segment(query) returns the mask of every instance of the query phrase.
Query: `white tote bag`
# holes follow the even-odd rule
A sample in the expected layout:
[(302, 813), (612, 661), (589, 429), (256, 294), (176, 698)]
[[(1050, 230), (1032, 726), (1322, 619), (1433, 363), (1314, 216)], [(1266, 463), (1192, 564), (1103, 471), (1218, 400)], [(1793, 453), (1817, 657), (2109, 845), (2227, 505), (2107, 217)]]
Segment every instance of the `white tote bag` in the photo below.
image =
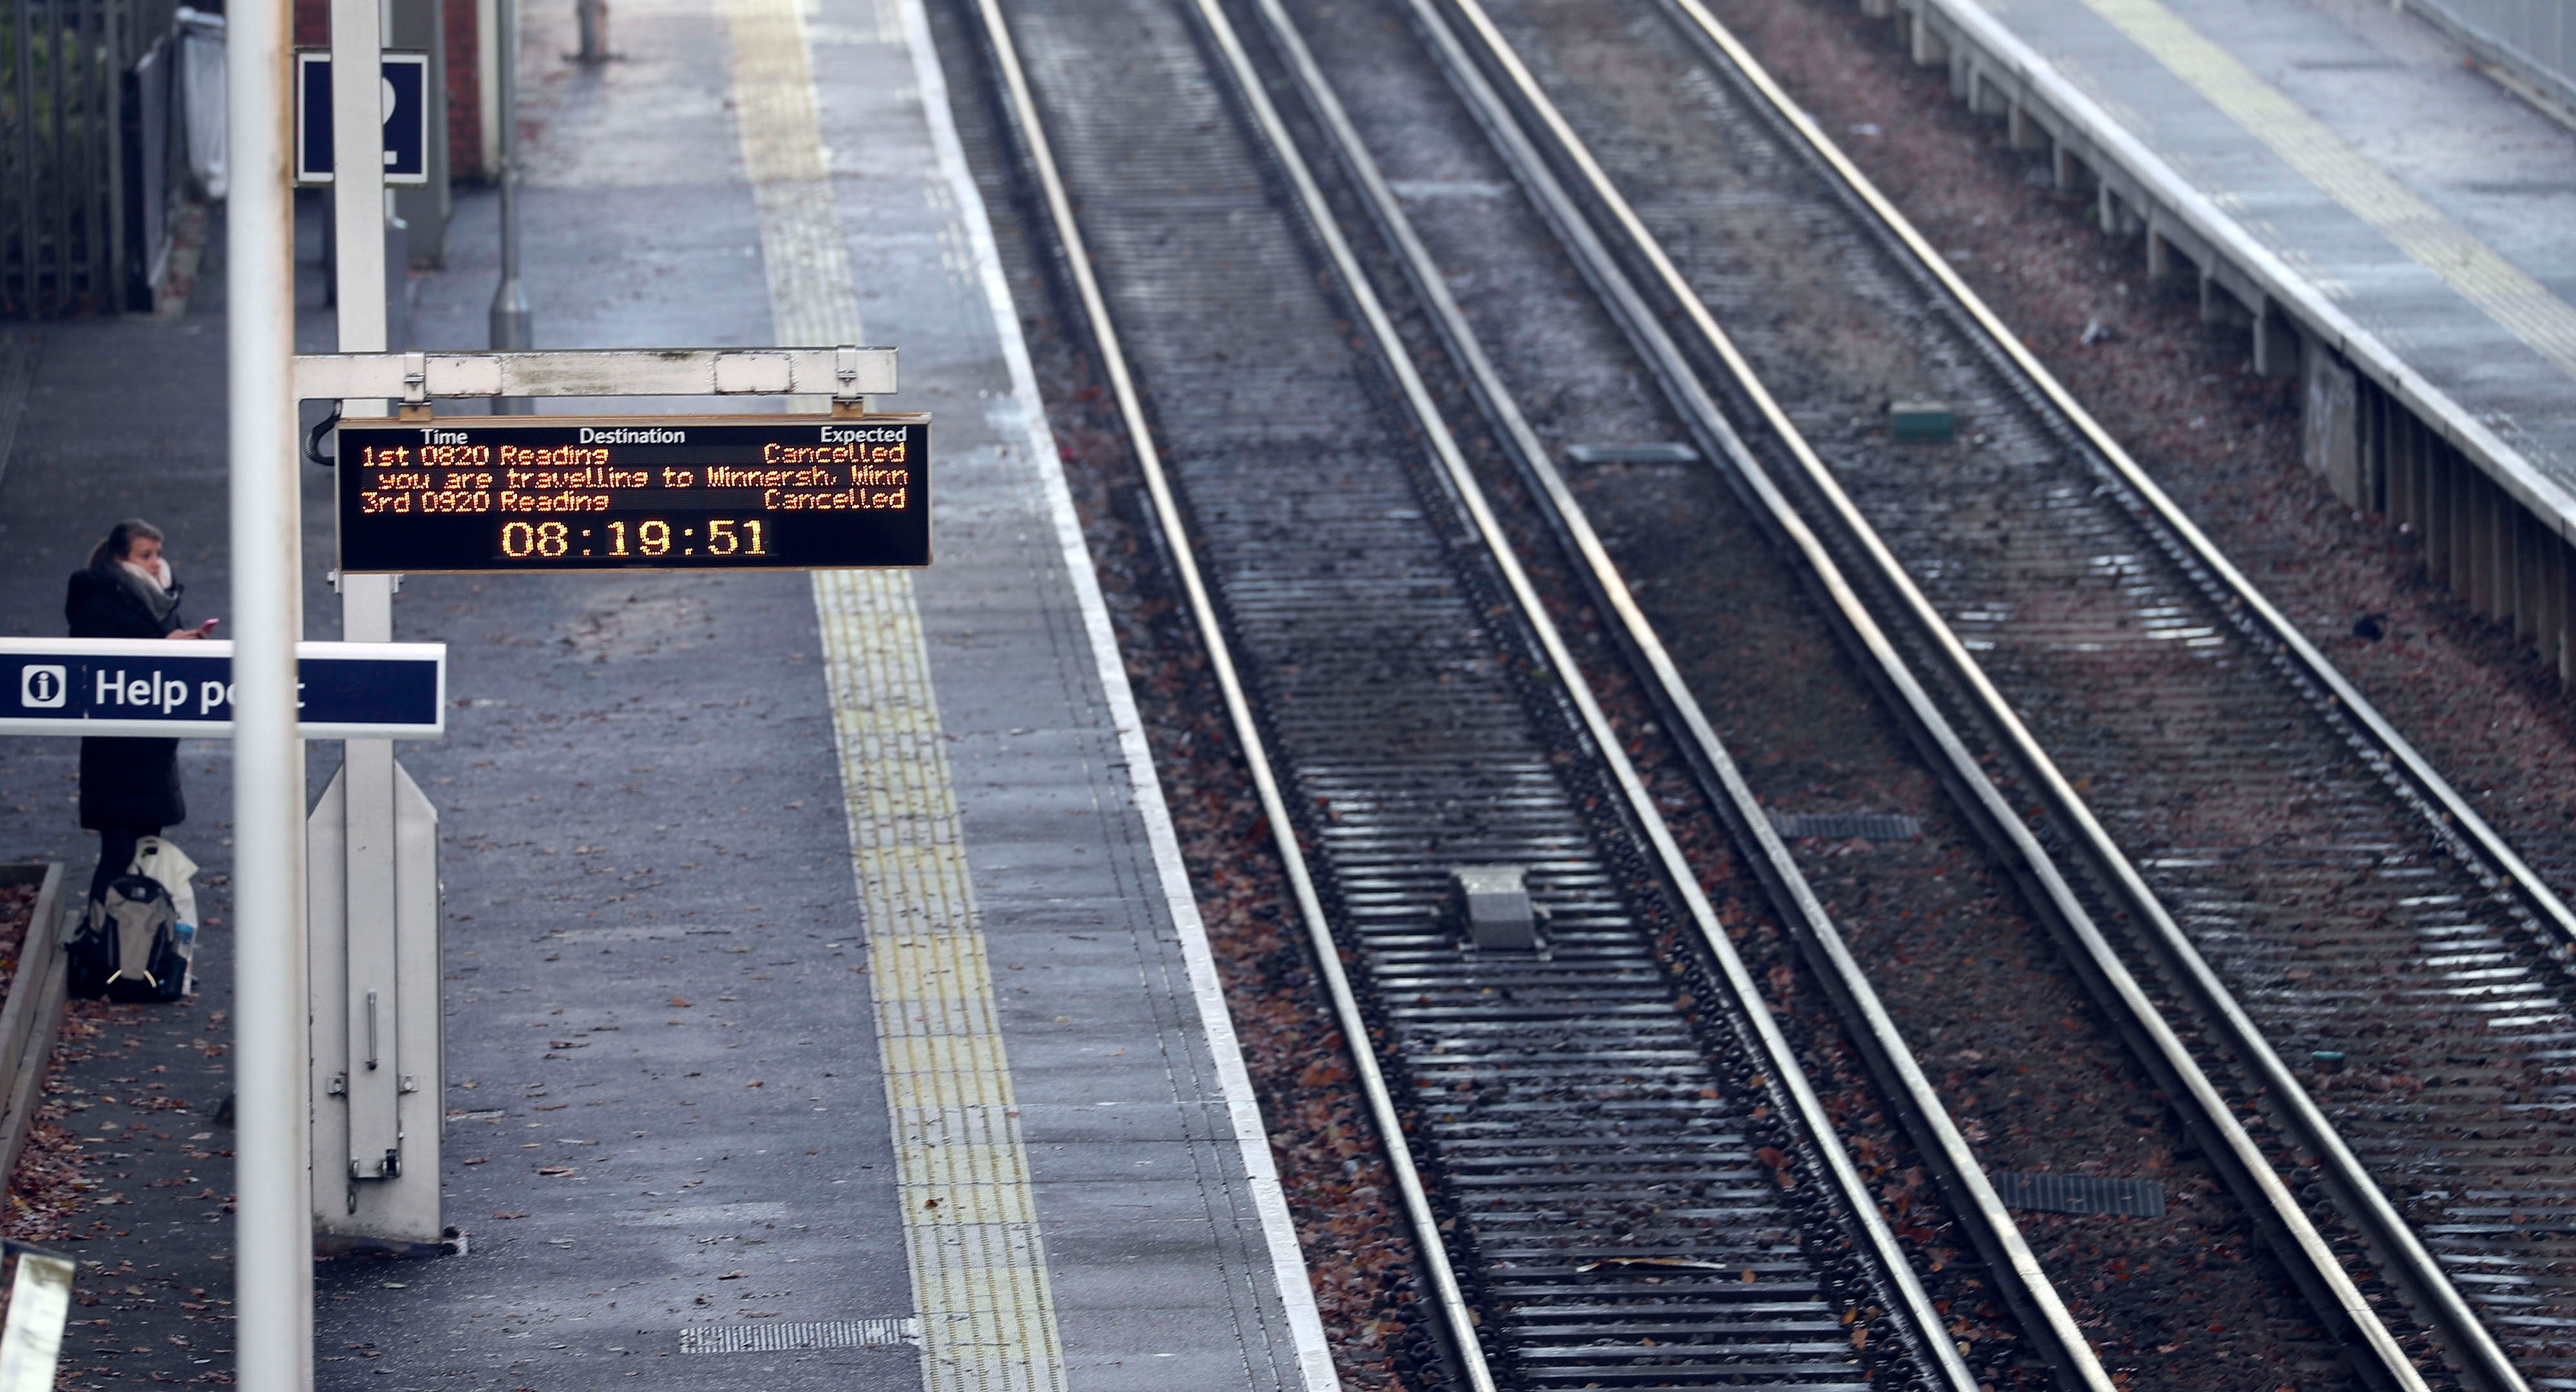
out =
[(183, 941), (192, 939), (199, 921), (192, 880), (200, 867), (173, 843), (159, 836), (148, 836), (138, 840), (136, 854), (126, 873), (142, 875), (159, 882), (170, 895)]

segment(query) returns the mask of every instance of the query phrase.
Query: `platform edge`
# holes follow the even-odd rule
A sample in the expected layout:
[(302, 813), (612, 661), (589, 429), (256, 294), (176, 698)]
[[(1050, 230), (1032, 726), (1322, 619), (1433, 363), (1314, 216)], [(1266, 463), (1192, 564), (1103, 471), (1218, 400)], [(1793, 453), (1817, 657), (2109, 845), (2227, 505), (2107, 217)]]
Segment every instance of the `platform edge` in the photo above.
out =
[(1195, 1006), (1217, 1071), (1295, 1350), (1302, 1384), (1308, 1392), (1339, 1392), (1340, 1385), (1293, 1223), (1193, 892), (1107, 608), (1045, 412), (983, 199), (968, 163), (948, 103), (948, 89), (922, 0), (897, 0), (938, 162), (958, 207), (978, 280), (1003, 354), (1046, 505), (1082, 615), (1085, 635), (1116, 732), (1125, 770), (1188, 971)]

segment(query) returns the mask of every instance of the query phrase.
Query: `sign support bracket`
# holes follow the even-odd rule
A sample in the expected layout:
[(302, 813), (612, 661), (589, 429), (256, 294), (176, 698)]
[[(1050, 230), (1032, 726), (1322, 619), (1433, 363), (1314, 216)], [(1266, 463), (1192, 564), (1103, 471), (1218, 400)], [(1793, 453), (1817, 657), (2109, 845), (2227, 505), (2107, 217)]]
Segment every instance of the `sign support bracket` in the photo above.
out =
[[(896, 350), (890, 347), (848, 347), (541, 350), (509, 352), (349, 352), (298, 355), (294, 361), (295, 392), (298, 398), (416, 402), (520, 397), (735, 396), (818, 396), (864, 408), (865, 398), (897, 391)], [(380, 404), (351, 416), (383, 415)]]

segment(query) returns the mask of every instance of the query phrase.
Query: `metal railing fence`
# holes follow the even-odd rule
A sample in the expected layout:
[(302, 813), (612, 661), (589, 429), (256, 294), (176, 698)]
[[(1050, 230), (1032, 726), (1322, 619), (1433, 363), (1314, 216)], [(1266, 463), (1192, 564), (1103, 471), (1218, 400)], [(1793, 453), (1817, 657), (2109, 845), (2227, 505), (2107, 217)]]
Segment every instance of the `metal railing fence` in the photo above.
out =
[(143, 260), (157, 250), (142, 236), (146, 223), (158, 229), (160, 208), (145, 212), (146, 192), (160, 196), (167, 185), (163, 166), (145, 178), (143, 130), (147, 114), (161, 125), (148, 147), (167, 165), (171, 32), (176, 0), (0, 0), (0, 219), (0, 317), (55, 317), (149, 306)]
[(2576, 0), (2409, 0), (2411, 6), (2478, 53), (2483, 60), (2508, 70), (2562, 106), (2576, 107)]

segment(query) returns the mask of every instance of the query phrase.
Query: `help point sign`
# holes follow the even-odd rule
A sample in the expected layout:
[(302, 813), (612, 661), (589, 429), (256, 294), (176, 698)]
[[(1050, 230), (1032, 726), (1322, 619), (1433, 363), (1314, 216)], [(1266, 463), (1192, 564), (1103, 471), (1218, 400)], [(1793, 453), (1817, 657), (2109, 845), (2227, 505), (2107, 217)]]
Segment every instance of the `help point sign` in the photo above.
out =
[[(188, 641), (0, 638), (0, 735), (229, 737), (232, 732), (232, 644), (226, 640)], [(444, 736), (445, 645), (312, 642), (298, 645), (300, 732), (307, 739), (434, 738)]]

